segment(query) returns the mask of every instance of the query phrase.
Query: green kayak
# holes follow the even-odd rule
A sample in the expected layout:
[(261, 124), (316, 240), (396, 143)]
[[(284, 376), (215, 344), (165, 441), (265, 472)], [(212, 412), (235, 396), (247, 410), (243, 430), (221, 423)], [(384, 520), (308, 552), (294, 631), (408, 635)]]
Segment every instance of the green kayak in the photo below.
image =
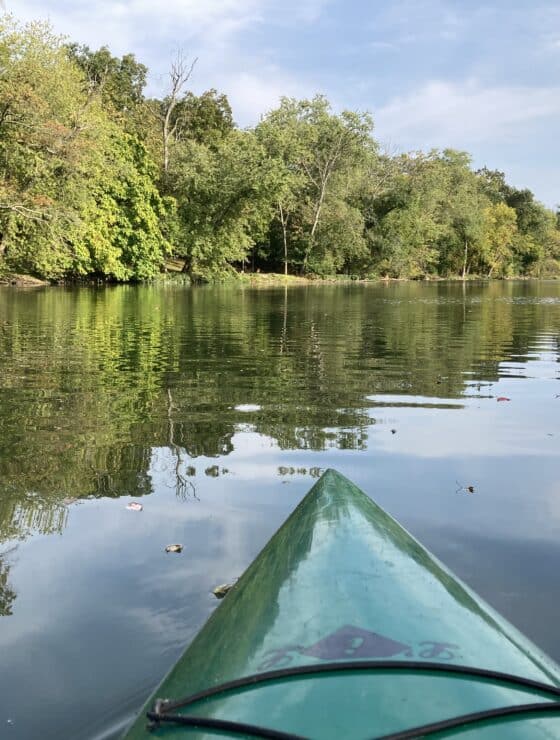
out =
[(472, 738), (560, 738), (560, 668), (464, 585), (364, 493), (336, 471), (327, 470), (225, 598), (152, 697), (125, 736), (129, 740), (149, 738), (221, 737), (402, 738), (429, 736)]

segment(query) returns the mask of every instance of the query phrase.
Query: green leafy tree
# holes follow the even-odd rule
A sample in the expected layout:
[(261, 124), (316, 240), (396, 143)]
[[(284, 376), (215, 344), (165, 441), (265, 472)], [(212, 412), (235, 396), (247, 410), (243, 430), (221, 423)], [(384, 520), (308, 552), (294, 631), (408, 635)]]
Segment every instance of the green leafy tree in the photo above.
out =
[[(269, 155), (277, 161), (282, 170), (280, 196), (276, 204), (277, 214), (282, 228), (285, 271), (287, 263), (288, 241), (296, 242), (295, 261), (299, 262), (303, 272), (309, 270), (312, 261), (315, 268), (319, 268), (326, 253), (331, 257), (333, 244), (323, 226), (325, 219), (333, 223), (338, 212), (339, 217), (349, 216), (354, 225), (352, 230), (355, 234), (355, 222), (359, 217), (358, 212), (353, 212), (350, 200), (352, 174), (357, 171), (362, 158), (376, 149), (371, 135), (372, 123), (370, 115), (344, 111), (339, 116), (332, 113), (328, 101), (322, 96), (317, 96), (312, 100), (283, 99), (279, 108), (270, 112), (257, 127), (257, 135), (267, 148)], [(341, 207), (346, 196), (346, 208)]]
[(233, 131), (218, 144), (212, 147), (192, 141), (185, 142), (177, 149), (169, 177), (170, 188), (176, 198), (179, 227), (179, 244), (176, 251), (186, 258), (186, 268), (195, 279), (217, 276), (232, 269), (233, 263), (242, 263), (257, 240), (265, 234), (271, 218), (271, 207), (276, 180), (273, 166), (252, 132)]
[(558, 222), (553, 213), (536, 200), (532, 192), (527, 189), (518, 189), (507, 184), (504, 173), (483, 168), (477, 172), (483, 190), (494, 203), (503, 203), (514, 210), (516, 214), (517, 231), (513, 246), (513, 271), (517, 274), (538, 274), (543, 263), (547, 261), (549, 269), (553, 264), (557, 240)]
[(66, 45), (44, 24), (34, 24), (21, 28), (8, 18), (0, 30), (0, 53), (5, 63), (0, 81), (0, 110), (4, 111), (0, 123), (0, 209), (1, 257), (8, 268), (49, 278), (95, 274), (120, 280), (149, 278), (159, 271), (167, 245), (159, 227), (165, 211), (154, 183), (155, 171), (142, 145), (106, 114), (99, 95), (87, 89), (82, 70), (69, 56)]
[(470, 167), (471, 159), (467, 153), (448, 149), (443, 152), (440, 160), (447, 196), (446, 200), (442, 205), (442, 221), (445, 226), (445, 232), (440, 242), (440, 264), (443, 274), (458, 274), (465, 278), (471, 271), (475, 271), (479, 263), (484, 220), (483, 211), (489, 202), (479, 186), (477, 177)]
[(483, 232), (481, 250), (483, 258), (488, 266), (488, 278), (494, 274), (507, 275), (512, 273), (513, 248), (515, 237), (517, 233), (517, 218), (515, 210), (503, 203), (496, 203), (486, 207), (483, 211)]
[(82, 70), (88, 87), (90, 91), (98, 91), (102, 96), (104, 107), (120, 115), (120, 120), (126, 120), (143, 100), (143, 94), (148, 70), (146, 66), (138, 62), (133, 54), (126, 54), (121, 58), (113, 56), (108, 48), (104, 46), (93, 52), (88, 46), (72, 43), (67, 46), (69, 57), (75, 61)]
[(385, 184), (380, 193), (378, 185), (373, 191), (373, 199), (367, 205), (369, 215), (368, 238), (371, 248), (372, 269), (381, 274), (394, 277), (418, 277), (435, 272), (439, 256), (439, 243), (445, 230), (442, 208), (447, 201), (448, 192), (444, 169), (438, 153), (423, 154), (416, 153), (412, 155), (401, 155), (391, 162), (386, 161), (383, 166), (385, 178), (378, 172), (375, 179)]
[(177, 140), (191, 139), (198, 143), (210, 146), (218, 146), (222, 139), (228, 135), (234, 128), (233, 114), (227, 96), (219, 93), (213, 88), (197, 96), (190, 91), (180, 100), (173, 112), (172, 122), (176, 127), (175, 135)]
[[(287, 275), (291, 258), (289, 242), (300, 235), (300, 226), (297, 222), (297, 211), (305, 192), (307, 177), (304, 169), (301, 165), (306, 156), (305, 141), (301, 134), (297, 116), (286, 110), (288, 102), (284, 100), (281, 108), (269, 114), (257, 127), (255, 131), (258, 139), (265, 148), (267, 155), (273, 162), (278, 184), (275, 201), (275, 217), (271, 225), (269, 249), (273, 251), (278, 242), (277, 233), (281, 239), (281, 258), (284, 268), (284, 274)], [(268, 253), (269, 258), (275, 259), (276, 255)]]
[(90, 101), (83, 91), (83, 79), (79, 70), (68, 58), (62, 43), (45, 24), (31, 24), (22, 30), (10, 17), (0, 21), (0, 55), (2, 59), (2, 73), (0, 78), (0, 212), (3, 260), (14, 269), (49, 276), (59, 276), (71, 269), (75, 258), (67, 239), (67, 232), (76, 224), (76, 170), (87, 154), (91, 132), (88, 122), (91, 111)]
[(165, 204), (160, 196), (154, 181), (156, 169), (147, 156), (144, 146), (135, 138), (118, 131), (109, 130), (104, 148), (100, 150), (94, 170), (90, 161), (90, 184), (80, 212), (80, 228), (76, 231), (73, 243), (76, 253), (84, 255), (84, 259), (74, 268), (82, 274), (95, 274), (121, 281), (151, 279), (160, 272), (170, 247), (161, 230), (166, 216)]

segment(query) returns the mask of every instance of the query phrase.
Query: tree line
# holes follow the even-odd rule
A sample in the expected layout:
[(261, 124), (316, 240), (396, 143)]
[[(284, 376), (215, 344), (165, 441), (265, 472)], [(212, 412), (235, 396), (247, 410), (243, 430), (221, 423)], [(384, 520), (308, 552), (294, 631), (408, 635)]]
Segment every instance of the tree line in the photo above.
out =
[(533, 192), (508, 185), (503, 173), (485, 168), (474, 171), (469, 154), (450, 149), (392, 155), (384, 151), (373, 135), (373, 120), (367, 112), (334, 112), (325, 96), (307, 100), (285, 98), (253, 128), (236, 127), (227, 97), (213, 89), (196, 96), (188, 87), (197, 62), (178, 56), (171, 65), (167, 94), (159, 100), (145, 95), (148, 69), (131, 54), (116, 58), (106, 46), (96, 50), (60, 38), (47, 23), (20, 24), (6, 15), (0, 21), (0, 272), (27, 273), (49, 279), (99, 278), (118, 281), (147, 280), (161, 273), (172, 258), (192, 280), (211, 280), (235, 271), (253, 270), (327, 276), (341, 274), (364, 277), (544, 276), (560, 272), (560, 218), (535, 199)]

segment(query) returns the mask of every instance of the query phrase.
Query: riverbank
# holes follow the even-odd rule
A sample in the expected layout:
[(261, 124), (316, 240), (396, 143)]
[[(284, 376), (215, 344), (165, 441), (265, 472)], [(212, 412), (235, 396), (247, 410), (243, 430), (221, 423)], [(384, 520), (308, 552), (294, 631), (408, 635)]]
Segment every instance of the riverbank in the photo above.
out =
[(0, 285), (9, 285), (19, 287), (39, 287), (52, 285), (49, 281), (43, 280), (30, 275), (10, 273), (2, 274), (0, 272)]
[[(188, 274), (173, 270), (168, 270), (149, 282), (161, 284), (188, 285), (236, 285), (256, 287), (294, 286), (336, 284), (364, 284), (422, 282), (428, 283), (441, 282), (481, 282), (524, 281), (544, 279), (551, 280), (559, 279), (557, 275), (535, 276), (516, 276), (493, 278), (485, 276), (470, 275), (465, 277), (457, 276), (425, 276), (421, 278), (372, 276), (364, 277), (353, 275), (329, 275), (325, 276), (312, 274), (305, 276), (277, 273), (232, 272), (204, 282), (193, 282)], [(42, 287), (66, 285), (75, 286), (95, 286), (115, 284), (119, 283), (94, 277), (77, 279), (67, 279), (52, 281), (41, 279), (27, 274), (7, 273), (0, 275), (0, 286), (29, 287)]]

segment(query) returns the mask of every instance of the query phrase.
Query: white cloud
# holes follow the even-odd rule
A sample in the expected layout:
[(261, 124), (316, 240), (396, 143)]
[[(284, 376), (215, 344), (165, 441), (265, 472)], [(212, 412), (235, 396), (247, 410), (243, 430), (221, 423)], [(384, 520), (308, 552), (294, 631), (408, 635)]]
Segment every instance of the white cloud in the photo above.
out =
[(431, 80), (407, 95), (394, 97), (374, 111), (376, 134), (384, 146), (392, 151), (415, 150), (448, 147), (467, 150), (473, 155), (475, 166), (487, 165), (505, 171), (509, 181), (519, 187), (529, 187), (547, 206), (554, 208), (558, 202), (559, 183), (557, 166), (558, 148), (553, 134), (560, 111), (560, 87), (496, 86), (483, 86), (476, 78), (461, 82)]
[(305, 23), (313, 23), (319, 20), (329, 0), (304, 0), (303, 2), (295, 3), (294, 8), (295, 11), (299, 20)]
[(306, 97), (313, 93), (306, 89), (304, 85), (285, 76), (281, 72), (270, 69), (251, 72), (242, 72), (223, 81), (223, 88), (227, 90), (228, 96), (235, 114), (236, 121), (241, 125), (249, 125), (257, 123), (261, 115), (277, 106), (282, 96)]
[(463, 7), (460, 13), (445, 0), (395, 0), (394, 2), (381, 4), (370, 25), (373, 32), (379, 35), (379, 41), (387, 41), (392, 44), (400, 47), (406, 45), (433, 39), (452, 41), (464, 33), (477, 15), (479, 11), (475, 8)]
[(315, 22), (323, 10), (326, 0), (290, 0), (279, 9), (272, 0), (167, 0), (162, 4), (149, 0), (93, 0), (89, 3), (71, 3), (66, 0), (58, 0), (47, 5), (41, 0), (20, 0), (16, 8), (8, 1), (8, 9), (14, 12), (19, 18), (27, 20), (49, 17), (56, 30), (93, 45), (108, 44), (115, 52), (138, 51), (138, 47), (153, 48), (163, 42), (182, 46), (209, 47), (222, 46), (230, 42), (241, 32), (263, 24), (274, 25), (285, 21), (293, 24)]
[(541, 53), (552, 53), (554, 54), (560, 51), (560, 36), (556, 34), (545, 34), (542, 39), (542, 43), (540, 49)]
[(329, 0), (289, 0), (280, 7), (272, 0), (169, 0), (162, 6), (149, 0), (95, 0), (87, 5), (58, 0), (48, 7), (40, 0), (21, 0), (17, 8), (17, 17), (22, 20), (48, 18), (56, 31), (94, 48), (107, 44), (115, 54), (133, 51), (139, 60), (147, 64), (151, 72), (148, 94), (160, 95), (165, 88), (170, 60), (180, 48), (189, 59), (197, 56), (199, 60), (192, 78), (192, 86), (197, 92), (213, 87), (225, 92), (230, 98), (236, 119), (242, 126), (256, 122), (262, 113), (276, 105), (281, 95), (302, 95), (314, 92), (267, 60), (265, 51), (260, 51), (245, 42), (243, 35), (267, 25), (270, 29), (292, 25), (311, 24), (317, 20)]
[(54, 3), (48, 8), (39, 0), (22, 0), (16, 9), (17, 16), (26, 20), (48, 17), (52, 22), (56, 30), (95, 46), (106, 44), (119, 53), (151, 47), (163, 41), (182, 46), (198, 45), (202, 43), (224, 43), (241, 30), (259, 22), (264, 0), (167, 0), (163, 6), (150, 0), (123, 0), (119, 3), (108, 0), (98, 0), (89, 4), (73, 4), (67, 8), (62, 2)]
[(397, 42), (392, 42), (380, 40), (376, 40), (368, 43), (368, 48), (372, 50), (390, 50), (395, 51), (399, 48)]
[(382, 139), (389, 136), (407, 146), (422, 148), (429, 146), (468, 146), (474, 143), (518, 136), (531, 123), (560, 114), (560, 88), (516, 87), (484, 87), (475, 80), (469, 80), (463, 83), (432, 80), (408, 95), (395, 97), (379, 109), (375, 116), (378, 134)]

